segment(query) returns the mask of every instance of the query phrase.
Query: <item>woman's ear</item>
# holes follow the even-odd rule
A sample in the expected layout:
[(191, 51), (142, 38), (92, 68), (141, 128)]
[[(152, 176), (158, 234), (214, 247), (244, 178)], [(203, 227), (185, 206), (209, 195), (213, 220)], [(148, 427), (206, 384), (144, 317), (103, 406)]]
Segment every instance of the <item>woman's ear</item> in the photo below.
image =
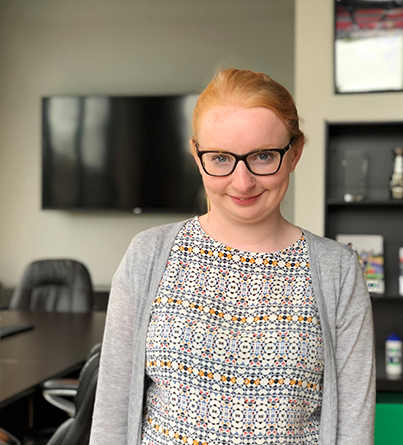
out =
[(196, 142), (193, 136), (189, 141), (190, 146), (190, 150), (193, 156), (196, 154)]
[(203, 170), (200, 159), (197, 155), (196, 146), (196, 140), (192, 137), (189, 142), (190, 142), (190, 149), (192, 154), (199, 169), (200, 174), (204, 173), (203, 172)]
[(302, 155), (304, 145), (302, 144), (299, 146), (294, 146), (291, 148), (293, 156), (290, 167), (290, 173), (294, 171)]

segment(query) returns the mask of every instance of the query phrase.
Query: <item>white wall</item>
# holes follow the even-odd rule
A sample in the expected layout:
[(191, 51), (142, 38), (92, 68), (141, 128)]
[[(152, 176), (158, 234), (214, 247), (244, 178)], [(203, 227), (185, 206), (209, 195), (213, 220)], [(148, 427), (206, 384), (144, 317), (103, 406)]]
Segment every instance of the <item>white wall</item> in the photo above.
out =
[(335, 95), (333, 81), (333, 0), (296, 0), (295, 47), (295, 97), (302, 121), (302, 126), (307, 138), (303, 156), (296, 170), (294, 195), (295, 203), (295, 223), (320, 235), (324, 234), (324, 200), (325, 186), (324, 177), (325, 155), (325, 121), (335, 122), (340, 121), (403, 121), (403, 93), (381, 93), (342, 95)]
[[(266, 72), (293, 91), (294, 77), (294, 0), (0, 0), (0, 282), (7, 288), (17, 283), (26, 265), (34, 259), (49, 257), (70, 257), (80, 259), (90, 268), (96, 287), (109, 285), (113, 274), (132, 237), (138, 232), (153, 225), (181, 219), (183, 215), (162, 217), (123, 215), (108, 213), (74, 213), (40, 210), (41, 140), (40, 97), (55, 94), (130, 94), (199, 92), (207, 83), (217, 69), (232, 66)], [(285, 206), (286, 216), (293, 217), (292, 189)]]

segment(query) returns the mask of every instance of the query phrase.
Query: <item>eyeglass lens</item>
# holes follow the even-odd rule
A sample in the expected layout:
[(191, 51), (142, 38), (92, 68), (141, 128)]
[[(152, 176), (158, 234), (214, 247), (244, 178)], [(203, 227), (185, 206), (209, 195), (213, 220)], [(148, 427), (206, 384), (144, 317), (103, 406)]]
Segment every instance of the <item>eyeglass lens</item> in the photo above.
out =
[[(252, 153), (246, 158), (246, 162), (252, 172), (258, 174), (270, 174), (276, 172), (281, 161), (281, 154), (277, 151), (263, 150), (258, 152)], [(217, 152), (209, 152), (207, 153), (203, 153), (202, 157), (202, 161), (207, 172), (212, 175), (221, 176), (227, 175), (231, 173), (236, 163), (236, 159), (232, 154)]]

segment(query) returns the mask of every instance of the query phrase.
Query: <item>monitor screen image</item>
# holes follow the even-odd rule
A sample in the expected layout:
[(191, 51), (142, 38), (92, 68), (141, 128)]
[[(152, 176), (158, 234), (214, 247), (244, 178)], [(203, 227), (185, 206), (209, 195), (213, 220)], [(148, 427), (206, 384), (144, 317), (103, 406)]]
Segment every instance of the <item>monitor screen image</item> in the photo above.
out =
[(335, 93), (356, 93), (398, 91), (403, 90), (403, 3), (399, 1), (343, 0), (335, 0)]

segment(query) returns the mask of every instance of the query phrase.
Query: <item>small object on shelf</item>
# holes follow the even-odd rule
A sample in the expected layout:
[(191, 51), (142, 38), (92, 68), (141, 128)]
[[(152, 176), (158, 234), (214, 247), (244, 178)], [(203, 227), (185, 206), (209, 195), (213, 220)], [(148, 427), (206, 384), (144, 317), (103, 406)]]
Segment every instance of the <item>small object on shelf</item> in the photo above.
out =
[(395, 376), (401, 375), (402, 371), (402, 340), (396, 333), (392, 333), (386, 340), (385, 347), (385, 358), (386, 372), (388, 375)]
[(391, 197), (394, 199), (403, 199), (403, 148), (394, 148), (395, 157), (394, 162), (393, 173), (390, 181), (390, 185)]
[(347, 202), (353, 202), (355, 201), (355, 197), (351, 194), (349, 193), (345, 193), (344, 196), (344, 201)]
[(403, 296), (403, 248), (402, 246), (399, 250), (399, 295), (402, 296)]
[(385, 292), (384, 279), (384, 267), (383, 244), (383, 237), (380, 235), (348, 235), (340, 234), (336, 236), (336, 241), (349, 245), (356, 251), (366, 277), (369, 292), (373, 293), (382, 294)]
[(369, 160), (367, 151), (363, 149), (350, 149), (344, 153), (344, 156), (341, 162), (344, 172), (344, 189), (343, 198), (345, 202), (360, 202), (365, 198), (367, 191), (367, 177)]

